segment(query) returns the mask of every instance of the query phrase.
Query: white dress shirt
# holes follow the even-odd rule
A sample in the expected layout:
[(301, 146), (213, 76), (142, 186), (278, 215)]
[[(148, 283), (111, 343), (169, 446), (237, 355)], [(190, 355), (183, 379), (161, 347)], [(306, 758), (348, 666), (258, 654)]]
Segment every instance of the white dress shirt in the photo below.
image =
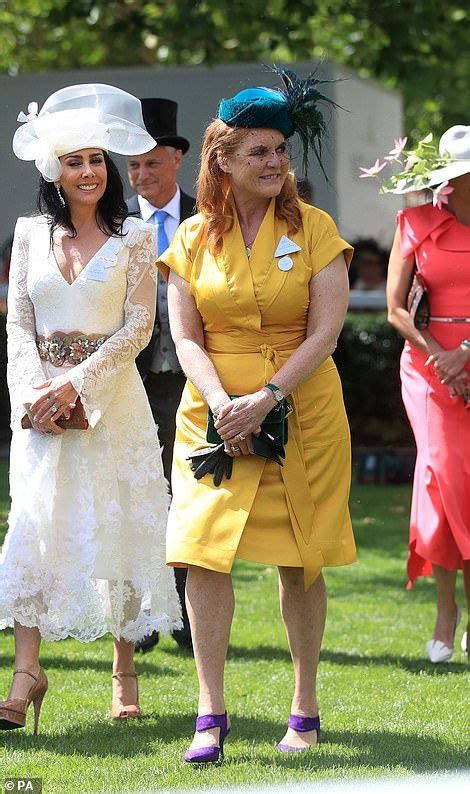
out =
[(137, 197), (142, 219), (146, 222), (152, 222), (156, 225), (156, 219), (154, 213), (158, 210), (163, 210), (168, 213), (168, 217), (165, 219), (164, 226), (169, 243), (171, 243), (173, 237), (180, 223), (180, 200), (181, 192), (178, 184), (175, 193), (173, 197), (165, 206), (157, 208), (146, 199), (139, 195)]

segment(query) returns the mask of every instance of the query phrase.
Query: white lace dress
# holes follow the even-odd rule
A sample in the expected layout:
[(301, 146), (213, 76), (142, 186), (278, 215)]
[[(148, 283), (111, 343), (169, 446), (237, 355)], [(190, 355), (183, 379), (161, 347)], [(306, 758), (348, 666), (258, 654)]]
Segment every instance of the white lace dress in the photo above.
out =
[[(13, 432), (10, 467), (11, 505), (9, 528), (0, 559), (0, 629), (13, 625), (13, 619), (28, 627), (36, 626), (46, 640), (58, 640), (70, 636), (88, 642), (106, 633), (135, 642), (154, 630), (166, 632), (180, 626), (180, 612), (172, 570), (165, 565), (165, 537), (168, 500), (155, 424), (135, 362), (136, 355), (148, 342), (154, 322), (156, 279), (154, 230), (140, 220), (129, 218), (124, 222), (125, 237), (110, 237), (70, 286), (62, 276), (50, 248), (48, 221), (42, 216), (17, 220), (11, 266), (8, 320), (9, 379)], [(58, 331), (110, 337), (88, 359), (67, 370), (81, 398), (89, 423), (88, 430), (67, 430), (63, 435), (51, 436), (20, 428), (25, 403), (37, 399), (37, 392), (31, 397), (31, 387), (66, 370), (39, 359), (35, 335), (48, 336)]]

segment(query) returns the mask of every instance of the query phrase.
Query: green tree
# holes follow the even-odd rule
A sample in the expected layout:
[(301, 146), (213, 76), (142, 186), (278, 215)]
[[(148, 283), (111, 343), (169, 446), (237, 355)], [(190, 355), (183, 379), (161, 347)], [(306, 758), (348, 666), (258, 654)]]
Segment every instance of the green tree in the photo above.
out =
[(327, 57), (403, 92), (407, 115), (407, 130), (416, 135), (433, 128), (437, 132), (452, 124), (467, 120), (468, 107), (470, 15), (466, 0), (300, 0), (175, 0), (171, 3), (164, 0), (0, 0), (0, 70), (10, 73), (107, 66), (206, 64), (255, 61), (261, 62), (307, 60)]

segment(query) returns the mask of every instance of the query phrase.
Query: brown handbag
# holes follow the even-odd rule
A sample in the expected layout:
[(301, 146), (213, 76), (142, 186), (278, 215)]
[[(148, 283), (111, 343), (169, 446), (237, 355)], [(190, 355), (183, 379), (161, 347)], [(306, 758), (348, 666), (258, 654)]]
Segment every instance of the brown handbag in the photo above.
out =
[[(70, 416), (67, 420), (62, 416), (54, 423), (63, 429), (80, 430), (84, 430), (88, 429), (89, 425), (80, 397), (78, 397), (75, 406), (71, 412)], [(21, 426), (24, 429), (31, 429), (32, 425), (28, 415), (26, 414), (22, 417)]]
[(421, 330), (428, 327), (430, 319), (430, 312), (429, 295), (422, 279), (415, 266), (411, 285), (407, 299), (407, 308), (415, 327)]

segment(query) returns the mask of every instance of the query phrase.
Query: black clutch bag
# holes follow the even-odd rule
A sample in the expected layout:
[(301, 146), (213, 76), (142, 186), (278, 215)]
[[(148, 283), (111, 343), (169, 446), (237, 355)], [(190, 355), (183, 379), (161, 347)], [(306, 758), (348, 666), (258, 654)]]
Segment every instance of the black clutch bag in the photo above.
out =
[[(287, 418), (293, 409), (287, 400), (283, 400), (274, 407), (267, 415), (261, 425), (262, 431), (273, 438), (279, 438), (283, 446), (288, 442), (288, 423)], [(216, 429), (214, 423), (214, 416), (210, 408), (208, 410), (208, 415), (206, 439), (209, 443), (216, 444), (224, 443)], [(235, 395), (230, 397), (235, 400)]]

